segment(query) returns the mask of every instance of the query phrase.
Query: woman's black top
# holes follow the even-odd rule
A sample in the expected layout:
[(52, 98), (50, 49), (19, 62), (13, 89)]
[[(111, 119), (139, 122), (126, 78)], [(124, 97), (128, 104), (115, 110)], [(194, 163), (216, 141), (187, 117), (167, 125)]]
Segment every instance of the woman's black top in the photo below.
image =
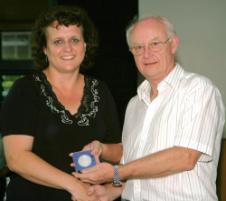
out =
[[(94, 140), (98, 140), (107, 143), (113, 143), (120, 142), (120, 135), (121, 133), (118, 118), (114, 101), (107, 87), (103, 82), (93, 78), (85, 76), (84, 94), (79, 108), (77, 113), (72, 115), (58, 100), (52, 89), (52, 88), (45, 75), (41, 72), (35, 72), (34, 74), (26, 76), (16, 81), (11, 89), (2, 106), (1, 115), (1, 132), (3, 136), (12, 135), (28, 135), (34, 137), (33, 147), (32, 151), (40, 157), (52, 165), (68, 173), (74, 171), (70, 164), (72, 161), (68, 154), (75, 151), (80, 151), (84, 146)], [(36, 184), (27, 180), (16, 174), (12, 174), (7, 190), (7, 201), (67, 201), (71, 200), (69, 193), (65, 191), (51, 188)]]

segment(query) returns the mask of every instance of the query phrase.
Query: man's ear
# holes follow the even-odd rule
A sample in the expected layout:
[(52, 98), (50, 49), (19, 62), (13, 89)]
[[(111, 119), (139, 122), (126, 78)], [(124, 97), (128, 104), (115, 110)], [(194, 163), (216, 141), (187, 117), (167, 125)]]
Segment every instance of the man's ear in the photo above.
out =
[(180, 42), (180, 40), (178, 36), (176, 35), (172, 37), (174, 38), (171, 39), (171, 50), (173, 54), (175, 54)]

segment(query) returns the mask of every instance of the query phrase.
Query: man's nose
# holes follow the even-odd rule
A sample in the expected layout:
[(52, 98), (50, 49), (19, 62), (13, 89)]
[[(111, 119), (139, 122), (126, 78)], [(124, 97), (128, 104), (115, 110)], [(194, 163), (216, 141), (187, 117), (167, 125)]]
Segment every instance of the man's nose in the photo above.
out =
[(152, 51), (150, 47), (149, 46), (145, 46), (143, 52), (144, 50), (143, 55), (145, 57), (150, 57), (152, 53)]

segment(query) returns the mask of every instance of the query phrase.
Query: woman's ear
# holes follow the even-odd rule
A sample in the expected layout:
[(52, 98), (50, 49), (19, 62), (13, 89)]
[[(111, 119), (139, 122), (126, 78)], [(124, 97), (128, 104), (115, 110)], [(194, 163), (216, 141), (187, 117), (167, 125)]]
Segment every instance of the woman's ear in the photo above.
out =
[(47, 55), (47, 51), (45, 46), (43, 49), (43, 53), (46, 55)]

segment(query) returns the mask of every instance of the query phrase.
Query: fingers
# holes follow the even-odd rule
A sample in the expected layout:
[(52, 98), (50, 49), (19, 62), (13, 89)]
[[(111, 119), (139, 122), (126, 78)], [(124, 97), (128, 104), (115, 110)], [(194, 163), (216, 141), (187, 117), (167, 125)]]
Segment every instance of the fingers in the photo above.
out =
[(90, 186), (87, 191), (87, 194), (90, 196), (94, 194), (95, 190), (94, 186)]
[(84, 175), (85, 174), (81, 174), (79, 173), (73, 172), (72, 174), (78, 179), (82, 181), (83, 182), (91, 184), (96, 184), (96, 183), (95, 179), (91, 178), (93, 177), (92, 172), (90, 175), (89, 173)]
[(83, 151), (87, 151), (93, 149), (91, 147), (91, 143), (86, 145), (85, 145), (82, 150)]
[[(70, 163), (70, 167), (75, 167), (75, 165), (72, 161), (72, 163)], [(73, 157), (73, 153), (70, 153), (69, 156), (72, 157)]]
[(85, 146), (84, 146), (83, 150), (91, 150), (93, 155), (100, 157), (99, 156), (101, 155), (102, 151), (102, 145), (99, 141), (95, 140), (96, 141), (93, 141)]
[(78, 173), (73, 173), (73, 175), (79, 179), (84, 182), (87, 182), (93, 184), (99, 184), (104, 182), (111, 181), (112, 179), (113, 174), (114, 170), (111, 164), (105, 163), (100, 163), (96, 165), (96, 166), (82, 170), (82, 174)]
[(94, 155), (96, 162), (98, 165), (100, 162), (100, 160), (98, 156), (96, 155)]

